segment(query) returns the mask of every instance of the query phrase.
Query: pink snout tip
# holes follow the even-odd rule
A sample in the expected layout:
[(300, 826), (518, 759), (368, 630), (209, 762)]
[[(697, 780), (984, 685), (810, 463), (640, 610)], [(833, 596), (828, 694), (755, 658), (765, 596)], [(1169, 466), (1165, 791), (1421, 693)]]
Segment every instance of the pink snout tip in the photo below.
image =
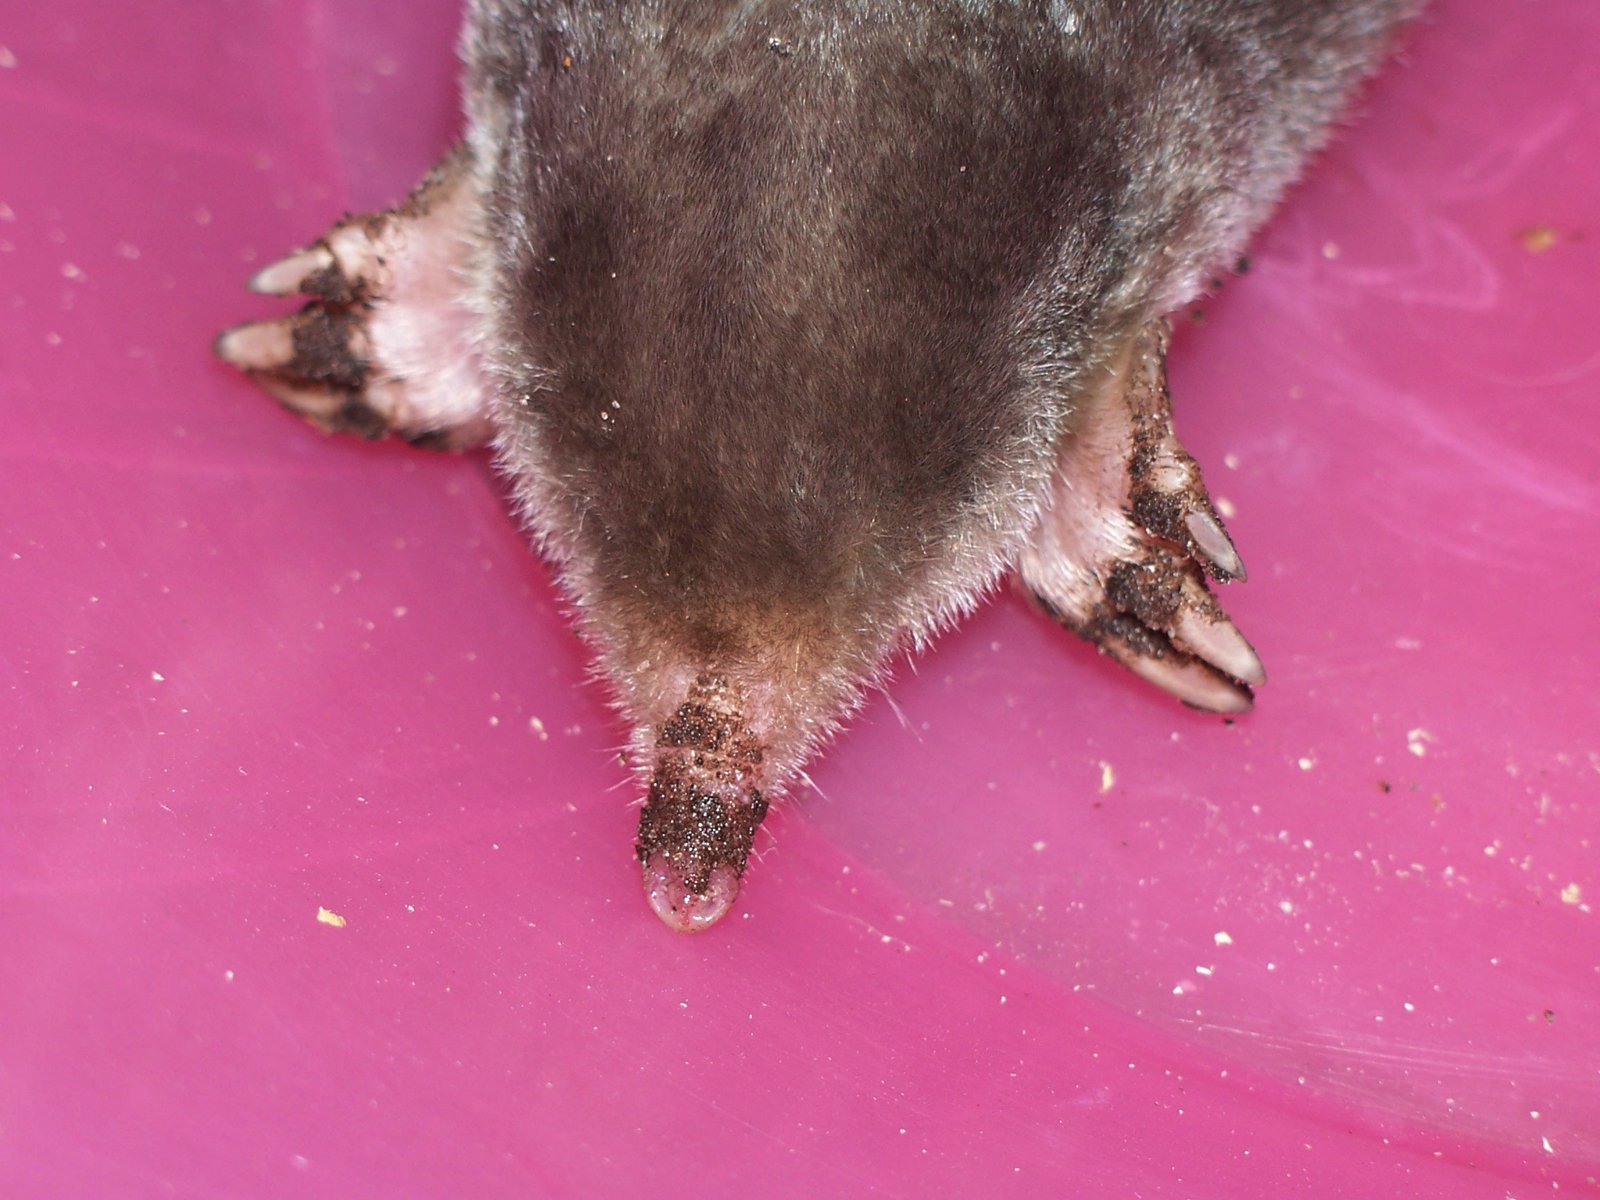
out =
[(724, 864), (711, 868), (703, 892), (691, 889), (681, 873), (664, 854), (657, 853), (643, 867), (643, 882), (646, 899), (653, 910), (668, 927), (680, 932), (696, 932), (706, 929), (720, 921), (731, 909), (739, 890), (739, 877), (732, 867)]

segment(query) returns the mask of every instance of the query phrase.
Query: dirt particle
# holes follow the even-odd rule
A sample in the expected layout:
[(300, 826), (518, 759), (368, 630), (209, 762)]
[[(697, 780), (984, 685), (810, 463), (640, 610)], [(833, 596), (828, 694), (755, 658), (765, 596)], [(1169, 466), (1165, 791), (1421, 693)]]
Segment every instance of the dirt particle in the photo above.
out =
[(345, 928), (347, 924), (346, 918), (328, 908), (319, 906), (316, 915), (316, 920), (320, 923), (337, 928)]
[(1560, 240), (1559, 235), (1553, 227), (1546, 225), (1538, 225), (1523, 228), (1517, 232), (1516, 237), (1526, 251), (1531, 254), (1541, 254), (1553, 248)]

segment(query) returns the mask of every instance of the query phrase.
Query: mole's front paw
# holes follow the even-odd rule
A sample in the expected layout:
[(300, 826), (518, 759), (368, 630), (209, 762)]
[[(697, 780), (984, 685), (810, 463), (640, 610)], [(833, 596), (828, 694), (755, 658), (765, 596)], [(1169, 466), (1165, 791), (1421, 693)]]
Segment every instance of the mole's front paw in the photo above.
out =
[(305, 294), (314, 298), (303, 309), (285, 318), (247, 323), (225, 331), (215, 342), (216, 355), (247, 373), (278, 401), (328, 431), (379, 437), (387, 432), (390, 422), (384, 415), (401, 397), (390, 394), (401, 386), (376, 365), (368, 325), (375, 304), (383, 301), (376, 251), (365, 224), (380, 222), (382, 217), (335, 226), (324, 239), (265, 268), (249, 282), (250, 290), (275, 295)]
[(1205, 586), (1206, 575), (1219, 581), (1245, 578), (1245, 569), (1210, 500), (1197, 466), (1173, 434), (1164, 363), (1170, 327), (1163, 320), (1141, 329), (1088, 397), (1061, 449), (1051, 505), (1018, 562), (1026, 586), (1055, 618), (1142, 676), (1193, 706), (1223, 712), (1245, 712), (1252, 704), (1250, 688), (1266, 679), (1259, 659)]
[(375, 438), (392, 432), (415, 442), (456, 449), (483, 441), (489, 433), (472, 341), (468, 270), (476, 204), (466, 152), (458, 150), (444, 160), (403, 205), (395, 210), (344, 218), (316, 242), (262, 269), (248, 283), (251, 290), (267, 295), (309, 297), (303, 309), (284, 318), (246, 323), (223, 332), (213, 345), (217, 356), (246, 372), (279, 402), (325, 430)]

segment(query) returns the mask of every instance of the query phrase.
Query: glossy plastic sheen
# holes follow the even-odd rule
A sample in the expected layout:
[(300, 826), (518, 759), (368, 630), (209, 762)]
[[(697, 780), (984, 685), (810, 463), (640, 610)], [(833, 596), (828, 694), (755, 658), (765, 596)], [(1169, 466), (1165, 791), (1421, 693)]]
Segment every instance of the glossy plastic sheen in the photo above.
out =
[(340, 213), (396, 199), (454, 131), (452, 2), (8, 5), (0, 35), (0, 1188), (6, 1197), (632, 1197), (670, 1189), (711, 1196), (1484, 1197), (1591, 1194), (1600, 1164), (1600, 553), (1600, 11), (1591, 0), (1442, 0), (1253, 248), (1251, 269), (1180, 326), (1171, 361), (1178, 427), (1226, 508), (1252, 579), (1224, 596), (1271, 674), (1255, 713), (1231, 724), (1176, 707), (1003, 593), (898, 679), (811, 770), (818, 789), (774, 810), (734, 916), (703, 937), (674, 936), (644, 906), (619, 728), (485, 461), (319, 436), (208, 355), (218, 328), (283, 306), (242, 292), (244, 278)]

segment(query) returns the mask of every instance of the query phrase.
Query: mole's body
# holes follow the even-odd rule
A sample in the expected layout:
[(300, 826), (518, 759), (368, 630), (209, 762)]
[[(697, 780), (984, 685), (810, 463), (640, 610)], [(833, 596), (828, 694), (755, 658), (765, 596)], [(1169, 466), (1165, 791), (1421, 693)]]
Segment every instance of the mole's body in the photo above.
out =
[(633, 752), (648, 789), (637, 845), (652, 906), (674, 927), (699, 928), (727, 912), (765, 809), (898, 646), (921, 641), (1012, 571), (1061, 622), (1189, 703), (1225, 712), (1245, 709), (1262, 667), (1202, 582), (1242, 577), (1244, 570), (1171, 426), (1164, 379), (1165, 317), (1237, 253), (1416, 0), (944, 0), (930, 3), (478, 0), (464, 31), (468, 133), (401, 209), (338, 224), (324, 239), (259, 273), (258, 290), (311, 298), (298, 315), (229, 330), (218, 351), (321, 426), (454, 445), (493, 440), (533, 530), (557, 566), (634, 730)]

